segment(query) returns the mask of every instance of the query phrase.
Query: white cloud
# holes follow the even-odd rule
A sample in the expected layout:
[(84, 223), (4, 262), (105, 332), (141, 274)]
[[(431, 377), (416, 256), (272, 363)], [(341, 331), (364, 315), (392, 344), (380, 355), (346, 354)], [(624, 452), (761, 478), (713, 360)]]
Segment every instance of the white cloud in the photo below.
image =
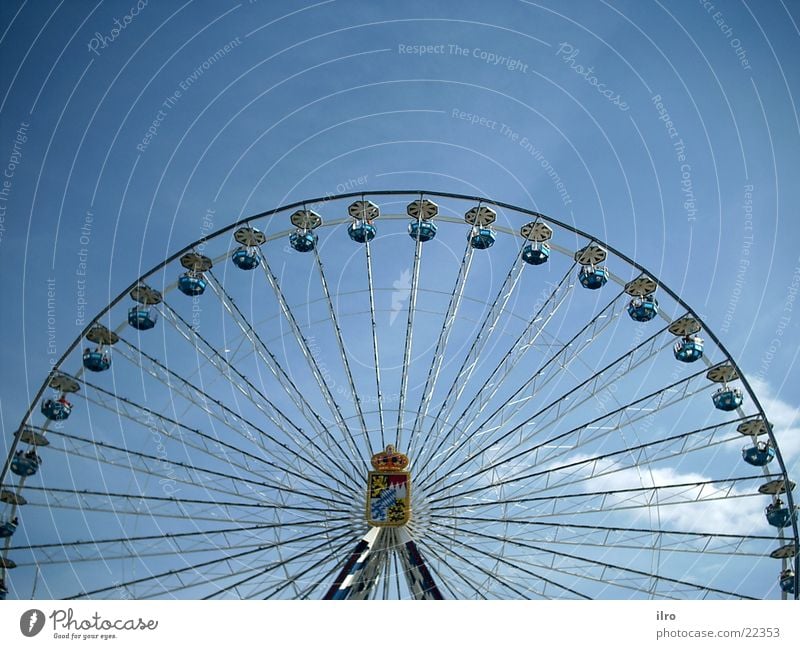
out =
[[(768, 529), (763, 510), (769, 501), (766, 497), (738, 497), (754, 495), (752, 490), (734, 488), (728, 493), (728, 484), (721, 484), (718, 488), (727, 494), (727, 498), (703, 500), (711, 495), (716, 488), (711, 485), (662, 490), (658, 493), (664, 502), (663, 506), (641, 510), (631, 509), (629, 514), (639, 522), (648, 522), (664, 529), (741, 534), (761, 534)], [(587, 482), (586, 491), (606, 490), (611, 491), (636, 487), (667, 487), (671, 485), (703, 483), (709, 481), (710, 477), (694, 472), (681, 472), (673, 467), (652, 467), (648, 469), (634, 467), (606, 474)], [(608, 506), (630, 502), (630, 495), (624, 494), (608, 500)], [(597, 473), (613, 470), (615, 464), (610, 462)], [(659, 520), (651, 520), (656, 513)], [(679, 502), (682, 504), (665, 504), (670, 502)]]
[(767, 381), (757, 378), (749, 381), (772, 425), (782, 455), (787, 465), (790, 475), (796, 476), (800, 470), (800, 408), (794, 406), (779, 398)]

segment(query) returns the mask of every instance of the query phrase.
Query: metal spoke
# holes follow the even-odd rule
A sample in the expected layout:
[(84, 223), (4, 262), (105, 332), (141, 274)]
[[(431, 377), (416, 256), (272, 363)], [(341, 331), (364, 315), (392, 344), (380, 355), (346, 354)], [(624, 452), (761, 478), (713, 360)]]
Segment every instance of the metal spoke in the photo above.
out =
[[(86, 401), (116, 412), (122, 417), (140, 425), (153, 435), (158, 434), (160, 440), (180, 443), (182, 449), (191, 448), (217, 462), (224, 457), (228, 465), (266, 482), (263, 484), (282, 490), (284, 483), (276, 478), (264, 473), (263, 468), (274, 469), (284, 474), (304, 475), (287, 468), (288, 464), (280, 465), (261, 456), (246, 451), (210, 435), (137, 405), (137, 409), (144, 411), (144, 417), (138, 416), (126, 407), (130, 402), (119, 397), (110, 403), (101, 398), (94, 398), (85, 395)], [(95, 458), (105, 463), (123, 467), (128, 467), (127, 454), (131, 452), (128, 448), (117, 447), (94, 439), (83, 438), (65, 433), (52, 433), (70, 442), (70, 446), (58, 450), (81, 457)], [(157, 474), (159, 466), (170, 462), (161, 462), (160, 456), (157, 461), (150, 459), (150, 463), (142, 461), (138, 464), (144, 467), (147, 473)], [(91, 449), (85, 448), (94, 444), (103, 447), (103, 453), (93, 453)], [(254, 436), (253, 440), (265, 454), (269, 454), (268, 450), (261, 446)], [(111, 459), (113, 451), (117, 451), (116, 459)], [(233, 455), (242, 456), (240, 461), (235, 460)], [(238, 493), (227, 490), (223, 493)]]
[[(653, 591), (652, 587), (644, 588), (633, 583), (629, 583), (624, 579), (617, 579), (611, 582), (599, 576), (593, 575), (587, 571), (581, 573), (577, 572), (577, 566), (573, 566), (571, 571), (563, 566), (555, 566), (555, 557), (551, 555), (551, 561), (548, 563), (538, 563), (532, 560), (528, 552), (525, 556), (514, 557), (514, 561), (534, 569), (547, 571), (575, 579), (593, 581), (602, 584), (607, 588), (610, 584), (616, 587), (653, 596)], [(542, 597), (546, 597), (547, 583), (544, 588), (541, 592), (536, 593)], [(666, 599), (677, 599), (660, 592), (659, 597)], [(505, 543), (507, 539), (498, 537), (494, 537), (499, 542)], [(470, 534), (469, 530), (459, 529), (459, 531), (468, 535)], [(476, 543), (480, 543), (479, 539)]]
[[(210, 585), (215, 585), (226, 580), (236, 579), (259, 570), (259, 566), (236, 569), (222, 564), (218, 566), (212, 566), (208, 568), (209, 574), (202, 574), (193, 579), (186, 577), (182, 577), (179, 583), (171, 583), (167, 589), (161, 588), (156, 584), (143, 584), (131, 596), (138, 600), (146, 600), (160, 598), (167, 596), (175, 598), (177, 594), (194, 589), (199, 590)], [(197, 597), (199, 593), (190, 593), (186, 597)], [(118, 598), (112, 591), (110, 599)]]
[[(257, 553), (266, 551), (273, 548), (275, 544), (264, 544), (259, 547), (232, 554), (227, 554), (222, 557), (175, 569), (164, 571), (160, 573), (121, 583), (117, 583), (111, 586), (91, 590), (67, 597), (64, 599), (78, 599), (95, 595), (113, 590), (127, 587), (165, 578), (172, 578), (190, 571), (197, 571), (198, 569), (237, 559)], [(329, 533), (326, 529), (319, 532), (307, 535), (306, 539), (317, 537)], [(261, 571), (265, 572), (273, 567)], [(328, 544), (327, 540), (323, 545)]]
[[(461, 503), (456, 502), (446, 505), (437, 505), (430, 507), (430, 512), (437, 512), (509, 505), (526, 505), (524, 511), (526, 516), (535, 516), (540, 518), (567, 514), (572, 515), (584, 515), (642, 508), (663, 507), (735, 498), (758, 497), (759, 493), (751, 491), (745, 494), (736, 493), (734, 489), (737, 483), (758, 480), (763, 480), (764, 476), (746, 476), (748, 477), (731, 478), (651, 486), (577, 493), (560, 493), (555, 497), (551, 495), (541, 496), (522, 496), (500, 499), (493, 497), (481, 500), (472, 497)], [(664, 493), (669, 490), (678, 490), (674, 493)], [(597, 503), (593, 508), (590, 504), (592, 501)]]
[[(264, 521), (241, 519), (242, 512), (231, 511), (236, 508), (255, 509), (277, 512), (304, 512), (320, 515), (320, 506), (309, 506), (286, 502), (272, 503), (264, 502), (263, 498), (243, 501), (207, 500), (196, 498), (179, 498), (172, 496), (158, 496), (50, 487), (27, 486), (26, 491), (47, 492), (47, 502), (28, 501), (27, 506), (56, 507), (60, 509), (74, 509), (82, 511), (109, 512), (124, 515), (189, 519), (208, 520), (218, 523), (226, 521), (236, 521), (242, 524), (256, 524)], [(327, 513), (352, 515), (351, 510), (338, 508), (325, 508)], [(224, 518), (220, 517), (219, 512), (223, 512)]]
[(468, 277), (470, 272), (474, 250), (471, 245), (467, 242), (455, 284), (450, 296), (448, 306), (431, 360), (426, 379), (409, 442), (409, 456), (417, 455), (417, 443), (420, 453), (424, 450), (428, 441), (429, 435), (420, 443), (420, 429), (428, 413), (442, 367), (450, 335), (454, 327), (462, 301)]
[[(450, 537), (450, 541), (465, 549), (473, 551), (493, 559), (498, 562), (524, 574), (538, 580), (583, 599), (592, 599), (585, 594), (526, 569), (496, 553), (491, 552), (481, 549), (476, 546), (472, 546), (461, 541), (454, 535)], [(502, 583), (495, 573), (489, 572), (489, 576)], [(442, 525), (442, 527), (449, 527), (457, 533), (459, 530), (453, 526), (446, 526)], [(470, 531), (470, 535), (479, 536), (476, 532)], [(504, 543), (509, 543), (510, 540), (504, 539)], [(542, 595), (542, 593), (536, 593)]]
[[(120, 352), (131, 362), (164, 384), (173, 394), (177, 392), (189, 402), (244, 439), (259, 446), (263, 451), (267, 452), (266, 448), (259, 443), (259, 437), (268, 440), (290, 455), (293, 460), (323, 474), (347, 491), (354, 492), (353, 486), (344, 482), (335, 475), (327, 470), (306, 453), (299, 452), (244, 417), (201, 389), (194, 386), (187, 380), (148, 354), (131, 346), (137, 354), (130, 356)], [(282, 468), (276, 463), (247, 453), (249, 458), (259, 460), (272, 468), (281, 470), (288, 474), (307, 481), (314, 482), (304, 474), (286, 469), (287, 461)], [(214, 444), (241, 453), (245, 452), (235, 446), (196, 431), (192, 431), (197, 435), (212, 440)], [(221, 410), (222, 414), (212, 411), (209, 404), (213, 404)], [(151, 367), (145, 367), (140, 359), (146, 359)], [(270, 419), (276, 426), (280, 427), (278, 420)], [(260, 437), (255, 436), (249, 429), (256, 431)], [(243, 431), (236, 427), (236, 423), (243, 427)], [(97, 386), (86, 383), (96, 390)], [(122, 337), (119, 341), (128, 344)], [(177, 381), (179, 385), (169, 379)], [(129, 399), (124, 402), (131, 403)]]
[[(649, 580), (661, 581), (686, 587), (706, 592), (724, 595), (742, 599), (755, 599), (748, 596), (728, 590), (710, 587), (688, 581), (650, 573), (629, 567), (615, 564), (559, 551), (512, 539), (504, 539), (505, 543), (540, 552), (551, 554), (556, 556), (575, 560), (617, 570), (639, 576)], [(480, 537), (494, 538), (490, 536), (473, 530), (469, 534)], [(442, 527), (449, 528), (459, 531), (456, 527), (441, 523)]]
[[(486, 489), (538, 478), (544, 478), (545, 485), (537, 485), (537, 492), (586, 481), (636, 467), (640, 467), (739, 439), (737, 436), (721, 437), (731, 422), (727, 422), (690, 431), (654, 441), (631, 446), (619, 450), (598, 455), (531, 473), (517, 472), (508, 477), (494, 481), (490, 485), (459, 491), (460, 495), (467, 495)], [(548, 450), (539, 455), (540, 450), (551, 448), (556, 441), (561, 441), (570, 436), (585, 429), (585, 425), (543, 442), (519, 456), (530, 454), (528, 466), (540, 466), (546, 462), (562, 455), (567, 451), (547, 455)], [(494, 470), (497, 466), (488, 466), (431, 493), (440, 493), (486, 472)], [(631, 463), (627, 465), (608, 461), (619, 456), (629, 456)], [(569, 472), (566, 479), (550, 481), (553, 474), (564, 471)], [(651, 449), (661, 450), (662, 456), (649, 456), (645, 451)], [(600, 436), (619, 430), (619, 427), (610, 427), (611, 430), (602, 429)], [(431, 498), (429, 502), (436, 502), (442, 498)], [(568, 481), (571, 476), (578, 476), (574, 481)], [(503, 461), (513, 461), (516, 456)], [(575, 450), (577, 443), (568, 450)]]
[[(209, 285), (217, 296), (220, 302), (242, 332), (250, 341), (257, 356), (268, 368), (284, 391), (304, 418), (314, 430), (318, 438), (329, 443), (329, 451), (324, 451), (331, 463), (352, 480), (354, 484), (358, 484), (358, 476), (363, 472), (363, 468), (356, 465), (350, 453), (346, 452), (339, 441), (332, 435), (314, 407), (310, 404), (297, 386), (266, 345), (231, 297), (217, 279), (212, 271), (208, 271)], [(319, 448), (315, 441), (297, 426), (298, 433), (314, 448)], [(347, 472), (337, 461), (346, 460), (351, 469)], [(220, 358), (225, 358), (217, 353)], [(335, 447), (335, 452), (331, 453)]]
[[(499, 426), (502, 426), (512, 418), (553, 380), (559, 377), (562, 371), (567, 369), (571, 363), (590, 347), (599, 337), (600, 333), (612, 324), (620, 314), (620, 294), (586, 324), (543, 363), (535, 373), (504, 402), (499, 405), (475, 430), (483, 430), (499, 416), (501, 420)], [(419, 470), (421, 483), (429, 478), (425, 471), (430, 462), (436, 459), (448, 437), (443, 437), (432, 451), (427, 454), (427, 459), (421, 465)], [(583, 342), (578, 340), (585, 335)]]
[[(544, 431), (555, 426), (562, 418), (578, 409), (602, 392), (607, 391), (636, 367), (660, 352), (664, 347), (656, 347), (654, 337), (650, 342), (646, 356), (634, 363), (633, 350), (545, 406), (518, 424), (512, 426), (504, 432), (502, 423), (493, 427), (487, 427), (488, 420), (472, 432), (464, 435), (454, 448), (448, 450), (448, 454), (452, 456), (457, 451), (473, 441), (478, 435), (485, 436), (497, 431), (502, 433), (499, 437), (483, 439), (477, 450), (469, 453), (461, 462), (467, 464), (482, 456), (490, 449), (495, 450), (499, 445), (517, 434), (518, 441), (503, 449), (502, 455), (507, 454), (529, 442), (531, 438), (525, 435), (526, 428), (538, 435)], [(613, 380), (601, 382), (608, 369), (628, 360), (628, 365), (624, 370), (615, 372)], [(688, 386), (690, 381), (700, 377), (702, 371), (655, 393), (659, 395), (682, 383)], [(428, 486), (432, 487), (446, 479), (447, 474), (431, 482)], [(574, 395), (582, 389), (586, 391), (582, 398), (573, 400)], [(548, 415), (551, 419), (545, 423), (538, 417)], [(613, 414), (624, 412), (625, 408), (616, 409)], [(644, 400), (640, 399), (627, 405), (629, 407)], [(570, 400), (574, 401), (571, 406), (563, 406)], [(680, 398), (688, 396), (684, 393)]]
[[(302, 355), (306, 360), (323, 397), (331, 412), (338, 426), (344, 435), (352, 453), (363, 462), (363, 466), (367, 466), (368, 463), (363, 451), (358, 445), (352, 432), (349, 428), (338, 404), (319, 367), (317, 360), (311, 351), (308, 343), (285, 297), (276, 277), (270, 267), (265, 256), (259, 252), (260, 266), (278, 301), (281, 310), (292, 331)], [(368, 441), (366, 438), (364, 443), (368, 445)]]
[[(438, 568), (436, 562), (431, 562), (429, 568), (437, 584), (441, 584), (443, 589), (447, 590), (450, 595), (453, 599), (466, 599), (463, 592), (456, 587), (456, 585), (449, 582), (445, 579), (442, 573)], [(428, 553), (444, 565), (444, 559), (432, 552)], [(398, 576), (398, 591), (400, 590), (399, 583), (399, 573)], [(486, 599), (484, 596), (482, 599)]]
[[(535, 309), (533, 314), (525, 328), (495, 366), (491, 372), (453, 423), (439, 422), (438, 431), (434, 438), (439, 437), (439, 442), (428, 455), (432, 459), (455, 430), (468, 428), (490, 403), (513, 370), (537, 341), (549, 321), (553, 318), (569, 295), (574, 285), (570, 280), (576, 264), (573, 264), (539, 307)], [(477, 403), (478, 408), (464, 424), (459, 426), (467, 417), (470, 411)], [(421, 474), (427, 465), (426, 461), (420, 469)], [(441, 436), (443, 427), (448, 431)]]
[[(168, 588), (159, 588), (157, 584), (145, 584), (134, 589), (130, 587), (124, 589), (129, 598), (139, 600), (195, 598), (211, 584), (215, 585), (230, 579), (234, 579), (253, 572), (259, 568), (255, 567), (245, 567), (238, 569), (224, 565), (207, 567), (208, 574), (199, 576), (193, 579), (188, 576), (183, 576), (179, 582), (172, 582)], [(119, 595), (114, 592), (105, 595), (104, 599), (118, 599)]]
[[(489, 530), (501, 524), (515, 528), (514, 538), (522, 538), (528, 534), (533, 535), (532, 540), (538, 542), (589, 547), (620, 548), (640, 550), (712, 554), (728, 556), (742, 556), (761, 557), (767, 554), (775, 540), (774, 536), (745, 535), (709, 532), (694, 532), (581, 524), (507, 518), (489, 518), (463, 515), (445, 516), (436, 515), (431, 518), (455, 522), (479, 524)], [(470, 528), (458, 527), (467, 534)]]
[[(490, 449), (496, 449), (499, 444), (519, 432), (520, 441), (504, 449), (500, 455), (507, 457), (489, 465), (483, 465), (476, 474), (504, 465), (521, 454), (517, 452), (511, 456), (506, 455), (517, 448), (521, 448), (532, 438), (524, 436), (526, 427), (533, 433), (533, 437), (556, 425), (562, 417), (578, 408), (601, 391), (609, 389), (635, 366), (633, 353), (637, 350), (632, 350), (555, 400), (551, 402), (519, 424), (512, 427), (492, 442), (484, 441), (478, 450), (471, 453), (462, 462), (466, 464), (485, 454)], [(622, 415), (617, 426), (621, 428), (625, 425), (621, 422), (629, 408), (636, 406), (644, 408), (652, 401), (654, 405), (649, 409), (649, 414), (679, 402), (689, 395), (688, 390), (692, 382), (704, 375), (704, 371), (698, 372), (618, 408), (605, 415), (600, 416), (566, 433), (553, 437), (549, 442), (561, 440), (617, 415)], [(606, 371), (627, 361), (627, 368), (622, 372), (615, 373), (614, 378), (599, 385)], [(587, 394), (569, 407), (562, 407), (566, 400), (573, 397), (582, 388), (587, 389)], [(654, 336), (650, 343), (646, 358), (638, 361), (640, 364), (658, 352)], [(432, 488), (448, 478), (446, 474), (427, 485), (433, 494), (441, 490)], [(551, 416), (551, 420), (545, 423), (539, 418), (543, 415)], [(460, 446), (473, 438), (477, 431), (464, 439)], [(673, 396), (672, 400), (667, 400), (666, 395)], [(679, 386), (683, 386), (683, 392), (679, 391)]]
[[(440, 565), (447, 568), (460, 580), (466, 585), (471, 588), (480, 599), (486, 600), (487, 598), (479, 585), (472, 581), (465, 575), (461, 572), (453, 568), (444, 556), (438, 554), (432, 546), (427, 543), (425, 539), (418, 539), (418, 543), (425, 548), (426, 553), (436, 558)], [(451, 580), (442, 579), (442, 582), (451, 587), (455, 587), (455, 585)], [(450, 554), (449, 549), (440, 543), (434, 541), (448, 554)], [(452, 590), (450, 592), (455, 596)]]
[[(78, 556), (57, 560), (36, 560), (17, 562), (17, 567), (28, 567), (67, 564), (77, 564), (83, 562), (100, 562), (105, 563), (115, 561), (129, 561), (134, 558), (138, 560), (179, 556), (185, 558), (191, 555), (198, 555), (223, 550), (244, 549), (264, 546), (263, 539), (258, 541), (240, 542), (232, 544), (198, 547), (178, 551), (174, 549), (163, 549), (140, 550), (133, 548), (126, 548), (119, 554), (110, 553), (100, 557), (85, 558)], [(288, 541), (283, 541), (281, 547), (305, 541), (305, 536)]]
[[(332, 466), (338, 468), (342, 476), (354, 479), (339, 463), (336, 456), (326, 452), (305, 430), (294, 422), (217, 350), (193, 329), (187, 329), (188, 324), (164, 302), (166, 320), (170, 320), (178, 331), (189, 341), (194, 339), (194, 345), (198, 352), (252, 403), (268, 420), (300, 449), (307, 452), (297, 452), (281, 441), (275, 443), (291, 456), (307, 465), (310, 461), (307, 456), (309, 448), (321, 454), (325, 454)], [(240, 416), (237, 412), (223, 406), (224, 411), (250, 428), (258, 430), (262, 436), (273, 441), (274, 437)], [(354, 489), (355, 481), (351, 484), (345, 484), (334, 474), (323, 467), (319, 469), (346, 490)], [(191, 383), (176, 375), (182, 385), (187, 385), (189, 394), (198, 390)], [(208, 408), (208, 399), (204, 398), (199, 404), (202, 409)], [(319, 434), (319, 429), (315, 428), (318, 438), (325, 439), (324, 435)], [(231, 375), (237, 375), (241, 381), (232, 380)], [(223, 415), (222, 420), (227, 427), (231, 427)], [(187, 397), (188, 401), (197, 404), (197, 400)], [(251, 441), (255, 441), (245, 432), (244, 435)], [(243, 435), (242, 431), (233, 429), (239, 435)], [(220, 420), (217, 415), (211, 414), (215, 419)], [(141, 353), (139, 349), (133, 348), (137, 353)], [(307, 419), (310, 424), (314, 418)], [(266, 410), (264, 404), (268, 406)]]
[[(163, 532), (156, 534), (133, 536), (124, 536), (112, 539), (101, 539), (66, 541), (55, 543), (11, 546), (10, 550), (17, 552), (29, 551), (35, 554), (35, 560), (30, 565), (58, 564), (77, 562), (98, 562), (117, 559), (128, 559), (132, 557), (159, 556), (205, 552), (221, 548), (230, 549), (234, 543), (241, 543), (240, 535), (252, 540), (252, 533), (280, 529), (330, 527), (333, 523), (352, 522), (349, 517), (333, 517), (326, 519), (315, 519), (299, 521), (283, 521), (275, 523), (230, 527), (177, 533)], [(303, 540), (302, 536), (284, 541), (284, 545)], [(212, 539), (220, 536), (225, 544)], [(241, 548), (255, 545), (236, 545)], [(18, 566), (29, 565), (18, 561)], [(256, 545), (264, 545), (262, 540)]]
[(151, 581), (171, 577), (175, 577), (185, 572), (194, 571), (234, 559), (237, 559), (267, 550), (269, 546), (265, 546), (258, 548), (245, 550), (241, 552), (177, 569), (164, 571), (158, 574), (140, 578), (121, 583), (116, 583), (110, 586), (105, 587), (82, 592), (65, 598), (66, 600), (79, 599), (96, 595), (115, 590), (123, 589)]
[(297, 594), (296, 599), (302, 600), (309, 599), (312, 593), (318, 589), (323, 589), (327, 587), (326, 584), (330, 583), (333, 579), (335, 574), (340, 570), (340, 566), (338, 564), (334, 564), (330, 569), (319, 577), (316, 582), (312, 583), (304, 590)]
[[(544, 597), (544, 595), (527, 586), (528, 592), (523, 591), (500, 578), (496, 571), (489, 570), (475, 561), (471, 561), (465, 556), (458, 553), (451, 547), (447, 547), (435, 537), (430, 537), (429, 540), (460, 559), (459, 560), (486, 575), (488, 583), (495, 582), (523, 599), (530, 599), (529, 594), (534, 594)], [(489, 558), (512, 567), (518, 571), (524, 573), (528, 576), (558, 586), (563, 590), (574, 594), (585, 599), (589, 599), (576, 591), (559, 585), (533, 572), (512, 563), (497, 554), (486, 551), (479, 548), (462, 543), (452, 535), (448, 541), (467, 550)]]
[[(349, 531), (332, 538), (326, 539), (323, 543), (319, 544), (285, 559), (269, 564), (266, 568), (262, 568), (257, 574), (238, 581), (224, 588), (218, 590), (202, 598), (205, 600), (214, 598), (231, 590), (235, 590), (246, 583), (284, 566), (291, 562), (305, 557), (331, 545), (332, 542), (340, 540), (346, 537), (351, 538), (351, 534)], [(282, 586), (278, 587), (276, 593), (288, 586), (290, 582), (285, 582)], [(320, 534), (312, 534), (305, 538), (312, 538)], [(302, 573), (298, 573), (297, 578), (301, 577), (306, 571)], [(329, 560), (330, 554), (325, 560)], [(336, 548), (334, 552), (339, 549), (341, 548)], [(325, 534), (329, 533), (325, 530)]]
[(264, 493), (256, 490), (269, 488), (279, 495), (279, 487), (261, 481), (238, 477), (233, 478), (226, 473), (202, 467), (198, 467), (166, 458), (132, 451), (113, 445), (74, 436), (63, 436), (64, 446), (50, 446), (52, 450), (62, 452), (69, 456), (91, 460), (96, 463), (127, 470), (150, 477), (159, 478), (163, 490), (167, 492), (166, 484), (170, 492), (180, 488), (174, 485), (183, 485), (221, 494), (228, 497), (235, 497), (257, 501), (264, 497)]
[[(415, 244), (415, 249), (408, 306), (406, 331), (402, 365), (397, 416), (395, 444), (395, 448), (401, 448), (403, 441), (403, 430), (406, 398), (413, 340), (414, 317), (415, 317), (422, 249), (422, 241), (420, 235), (421, 230), (418, 229)], [(421, 214), (417, 224), (422, 222)]]
[(517, 254), (499, 291), (482, 322), (478, 333), (475, 337), (459, 369), (455, 374), (455, 378), (441, 404), (426, 434), (426, 444), (434, 430), (438, 424), (440, 430), (445, 427), (454, 408), (478, 363), (480, 354), (496, 328), (508, 302), (521, 276), (523, 263), (521, 259), (521, 254)]
[(478, 408), (462, 427), (467, 429), (494, 398), (503, 383), (517, 365), (534, 345), (542, 334), (546, 325), (550, 322), (569, 295), (575, 283), (570, 282), (574, 268), (574, 264), (554, 288), (542, 305), (534, 314), (526, 327), (492, 371), (486, 381), (480, 385), (479, 389), (453, 424), (451, 428), (456, 429), (466, 417), (472, 407), (477, 404)]
[[(273, 588), (271, 592), (261, 599), (269, 599), (278, 594), (289, 585), (295, 586), (295, 580), (305, 576), (312, 572), (317, 570), (326, 563), (332, 560), (335, 553), (346, 547), (349, 542), (349, 538), (348, 540), (336, 547), (331, 549), (331, 553), (327, 555), (301, 572), (297, 574), (295, 578), (289, 580), (282, 585)], [(253, 593), (251, 597), (259, 597), (265, 594), (263, 589), (262, 591)]]
[(381, 448), (386, 448), (386, 430), (384, 418), (383, 403), (383, 395), (381, 385), (381, 378), (379, 350), (377, 331), (375, 303), (372, 263), (370, 249), (370, 242), (366, 241), (364, 245), (365, 253), (368, 285), (370, 317), (371, 323), (372, 343), (376, 385), (376, 396), (381, 439)]
[(316, 246), (314, 246), (314, 254), (317, 268), (318, 268), (320, 281), (324, 292), (342, 363), (344, 367), (353, 401), (362, 430), (363, 437), (369, 447), (371, 446), (368, 430), (361, 404), (361, 400), (355, 384), (337, 315), (335, 311), (328, 284), (324, 271), (323, 264)]

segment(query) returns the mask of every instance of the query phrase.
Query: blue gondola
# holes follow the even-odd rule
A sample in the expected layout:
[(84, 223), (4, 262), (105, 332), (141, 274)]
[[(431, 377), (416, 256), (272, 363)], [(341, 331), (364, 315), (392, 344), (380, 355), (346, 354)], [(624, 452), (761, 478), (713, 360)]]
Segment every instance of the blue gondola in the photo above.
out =
[(627, 310), (630, 317), (637, 322), (646, 322), (655, 318), (658, 312), (658, 303), (655, 297), (651, 295), (634, 297), (629, 304)]
[(10, 520), (0, 523), (0, 538), (7, 538), (12, 536), (16, 530), (18, 526), (18, 520), (16, 517)]
[(11, 471), (15, 474), (21, 477), (28, 477), (34, 475), (37, 471), (41, 463), (41, 458), (32, 450), (25, 452), (19, 450), (15, 455), (11, 463)]
[(775, 458), (775, 450), (771, 445), (765, 442), (759, 442), (753, 446), (745, 447), (742, 451), (744, 461), (751, 465), (760, 467), (765, 466)]
[(257, 253), (255, 249), (243, 246), (240, 247), (233, 253), (232, 258), (233, 263), (240, 269), (245, 270), (252, 270), (259, 266), (260, 262)]
[(299, 252), (309, 252), (314, 250), (318, 240), (318, 236), (312, 231), (299, 229), (290, 235), (290, 244), (293, 249)]
[(591, 290), (595, 290), (600, 288), (606, 284), (608, 280), (608, 271), (606, 267), (598, 267), (591, 265), (587, 265), (582, 267), (579, 273), (579, 281), (584, 287)]
[(317, 235), (312, 231), (298, 230), (290, 235), (290, 244), (294, 250), (305, 253), (312, 251), (315, 249), (318, 239)]
[(408, 227), (408, 233), (411, 238), (415, 240), (418, 238), (422, 242), (426, 242), (431, 240), (436, 236), (437, 230), (437, 226), (432, 222), (422, 220), (424, 221), (412, 221)]
[(524, 245), (522, 253), (522, 259), (527, 263), (533, 265), (540, 265), (545, 263), (549, 260), (550, 254), (550, 248), (548, 244), (543, 242), (534, 242)]
[(6, 589), (5, 583), (1, 578), (0, 581), (0, 601), (5, 600), (7, 596), (8, 592), (7, 587)]
[(766, 509), (766, 516), (768, 523), (772, 526), (779, 528), (783, 528), (788, 527), (791, 523), (792, 518), (790, 510), (784, 506), (781, 500), (777, 500), (776, 502), (769, 505)]
[(111, 357), (109, 352), (98, 347), (93, 350), (88, 348), (84, 350), (82, 357), (83, 366), (88, 370), (94, 372), (100, 372), (108, 370), (111, 365)]
[(357, 220), (348, 226), (348, 230), (347, 231), (350, 238), (357, 243), (366, 243), (373, 240), (376, 235), (376, 227), (367, 221)]
[(712, 396), (713, 403), (717, 409), (724, 411), (731, 411), (735, 410), (742, 405), (743, 399), (743, 394), (740, 388), (736, 388), (722, 387), (715, 392)]
[(689, 363), (699, 360), (703, 355), (703, 340), (697, 336), (686, 336), (674, 344), (674, 354), (676, 359), (682, 362)]
[(66, 400), (63, 396), (58, 399), (48, 399), (43, 402), (41, 408), (41, 412), (49, 419), (55, 421), (62, 421), (68, 418), (72, 409), (72, 404)]
[(157, 321), (157, 312), (153, 308), (143, 305), (138, 305), (130, 308), (128, 312), (128, 321), (129, 325), (138, 330), (148, 330), (153, 328)]
[(780, 588), (784, 592), (793, 595), (795, 594), (795, 575), (794, 571), (790, 569), (786, 569), (781, 572), (779, 579)]
[(480, 250), (484, 250), (490, 248), (495, 242), (496, 236), (494, 232), (491, 228), (474, 226), (468, 233), (468, 239), (472, 248)]
[(178, 283), (178, 287), (181, 292), (186, 295), (192, 297), (198, 296), (203, 294), (207, 285), (207, 281), (202, 273), (194, 271), (188, 271), (179, 277)]

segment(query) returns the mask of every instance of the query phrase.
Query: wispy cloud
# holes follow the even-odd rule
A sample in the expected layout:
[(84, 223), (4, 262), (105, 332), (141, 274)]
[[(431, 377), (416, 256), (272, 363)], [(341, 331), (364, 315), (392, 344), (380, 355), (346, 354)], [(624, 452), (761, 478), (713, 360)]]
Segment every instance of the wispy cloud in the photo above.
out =
[(800, 408), (786, 402), (778, 397), (770, 384), (761, 378), (749, 380), (767, 416), (772, 425), (781, 453), (791, 472), (791, 465), (800, 470), (800, 418)]
[(410, 296), (411, 288), (411, 270), (407, 268), (402, 271), (399, 279), (395, 280), (392, 285), (395, 290), (392, 292), (391, 301), (390, 326), (393, 325), (396, 319)]
[[(723, 483), (717, 486), (704, 484), (713, 478), (696, 471), (682, 471), (675, 467), (626, 467), (620, 462), (609, 459), (600, 462), (595, 468), (595, 477), (584, 481), (584, 490), (588, 492), (624, 490), (634, 488), (661, 488), (657, 495), (658, 500), (651, 500), (652, 494), (647, 491), (637, 495), (624, 493), (607, 497), (606, 507), (613, 509), (619, 506), (634, 506), (626, 514), (636, 525), (655, 526), (659, 528), (695, 532), (712, 532), (732, 534), (751, 534), (766, 527), (763, 511), (769, 501), (762, 497), (747, 497), (754, 495), (752, 489), (735, 487), (729, 490), (729, 485)], [(671, 487), (675, 485), (695, 485), (699, 486)], [(591, 473), (587, 468), (586, 477), (590, 477)]]
[[(681, 504), (658, 507), (658, 521), (663, 528), (673, 530), (751, 534), (765, 529), (764, 508), (768, 501), (762, 498), (741, 497), (752, 495), (752, 490), (734, 488), (727, 493), (727, 485), (721, 485), (729, 497), (721, 499), (705, 500), (715, 489), (707, 485), (666, 490), (661, 494), (669, 502), (675, 502), (675, 496), (679, 494), (678, 500)], [(696, 472), (682, 472), (671, 466), (644, 470), (633, 468), (611, 473), (589, 483), (587, 490), (605, 489), (610, 491), (638, 486), (649, 487), (665, 487), (682, 484), (704, 483), (712, 478)], [(632, 510), (631, 515), (639, 519), (653, 517), (653, 510)], [(618, 499), (621, 503), (630, 496), (622, 495)]]

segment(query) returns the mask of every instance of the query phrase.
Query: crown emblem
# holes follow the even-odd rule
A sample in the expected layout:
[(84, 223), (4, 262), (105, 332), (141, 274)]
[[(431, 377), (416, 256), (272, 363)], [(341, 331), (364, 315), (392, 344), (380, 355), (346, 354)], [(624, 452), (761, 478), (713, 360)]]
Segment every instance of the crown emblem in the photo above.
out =
[(402, 471), (409, 465), (409, 460), (407, 456), (395, 450), (394, 446), (388, 444), (384, 451), (374, 454), (371, 459), (372, 465), (376, 471), (387, 472), (397, 472)]

